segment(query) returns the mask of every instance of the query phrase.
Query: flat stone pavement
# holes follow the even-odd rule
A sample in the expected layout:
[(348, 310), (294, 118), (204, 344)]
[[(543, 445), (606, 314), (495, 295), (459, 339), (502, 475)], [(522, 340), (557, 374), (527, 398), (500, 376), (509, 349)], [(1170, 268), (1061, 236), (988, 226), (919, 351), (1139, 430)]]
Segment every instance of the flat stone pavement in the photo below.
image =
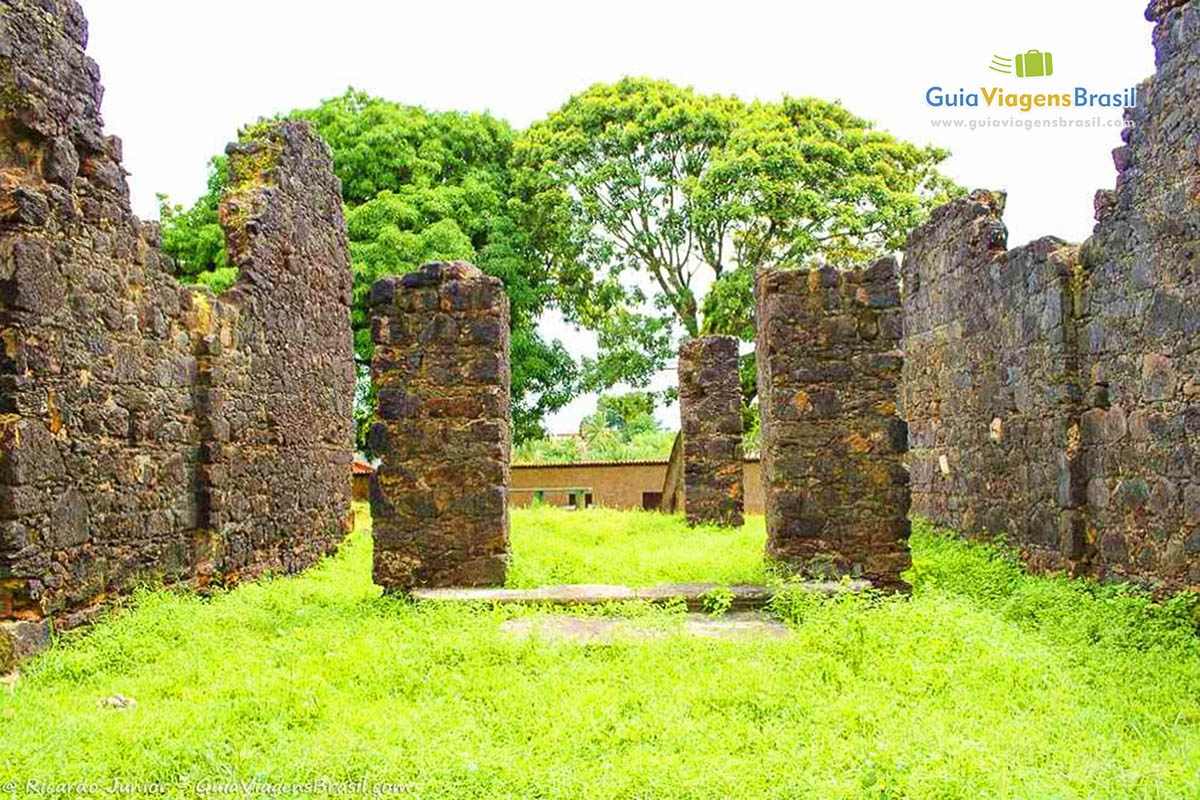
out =
[(700, 638), (735, 640), (772, 638), (777, 639), (791, 636), (791, 628), (778, 621), (757, 612), (734, 612), (720, 616), (692, 613), (686, 614), (681, 625), (674, 621), (654, 617), (642, 618), (559, 616), (519, 617), (503, 621), (500, 630), (514, 639), (540, 638), (550, 640), (580, 643), (605, 643), (623, 640), (643, 641), (663, 639), (677, 633)]
[[(579, 584), (548, 586), (529, 589), (479, 588), (419, 588), (411, 591), (411, 597), (421, 601), (541, 604), (563, 606), (599, 604), (635, 600), (662, 603), (678, 599), (683, 600), (690, 610), (705, 610), (705, 600), (715, 592), (723, 595), (727, 590), (731, 596), (730, 610), (751, 610), (765, 607), (772, 597), (771, 589), (761, 585), (731, 585), (698, 582), (694, 583), (671, 583), (639, 588), (618, 585), (596, 584)], [(871, 585), (866, 581), (816, 581), (799, 584), (805, 590), (825, 595), (862, 591)]]

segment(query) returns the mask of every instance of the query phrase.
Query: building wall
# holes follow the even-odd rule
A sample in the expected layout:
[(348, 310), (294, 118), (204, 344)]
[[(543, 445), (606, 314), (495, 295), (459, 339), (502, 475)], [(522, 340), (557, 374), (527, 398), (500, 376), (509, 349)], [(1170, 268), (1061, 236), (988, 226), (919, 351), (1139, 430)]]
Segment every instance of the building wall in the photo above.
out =
[(120, 140), (102, 132), (98, 68), (86, 55), (87, 23), (74, 0), (14, 1), (4, 5), (0, 84), (0, 160), (4, 177), (0, 185), (0, 620), (76, 622), (88, 608), (143, 581), (233, 581), (269, 570), (299, 570), (335, 547), (349, 524), (353, 373), (349, 307), (351, 279), (339, 189), (328, 148), (302, 123), (259, 126), (228, 149), (231, 189), (221, 208), (231, 264), (241, 270), (237, 284), (223, 295), (175, 281), (171, 260), (160, 252), (157, 226), (140, 221), (131, 213)]
[(1200, 241), (1200, 71), (1200, 0), (1153, 0), (1145, 14), (1155, 25), (1156, 75), (1142, 84), (1113, 157), (1118, 174), (1115, 189), (1095, 195), (1095, 234), (1077, 248), (1050, 237), (1011, 251), (1006, 250), (1002, 196), (982, 191), (936, 211), (929, 223), (911, 234), (905, 264), (905, 410), (910, 424), (915, 510), (965, 533), (1006, 531), (1032, 565), (1107, 578), (1130, 579), (1164, 589), (1200, 588), (1200, 313), (1198, 309)]
[(351, 491), (352, 499), (356, 501), (368, 501), (371, 477), (371, 473), (354, 473), (352, 476), (352, 489)]
[(744, 493), (744, 506), (746, 513), (757, 514), (764, 514), (764, 493), (761, 472), (761, 461), (756, 458), (744, 461), (744, 479), (743, 483)]
[[(551, 465), (513, 465), (509, 494), (509, 503), (520, 507), (534, 503), (534, 491), (544, 491), (543, 503), (565, 506), (569, 503), (569, 490), (588, 490), (592, 492), (595, 505), (613, 508), (643, 508), (643, 493), (661, 493), (666, 475), (667, 461), (628, 463), (594, 463)], [(745, 460), (743, 477), (745, 513), (763, 514), (759, 464), (758, 460)]]

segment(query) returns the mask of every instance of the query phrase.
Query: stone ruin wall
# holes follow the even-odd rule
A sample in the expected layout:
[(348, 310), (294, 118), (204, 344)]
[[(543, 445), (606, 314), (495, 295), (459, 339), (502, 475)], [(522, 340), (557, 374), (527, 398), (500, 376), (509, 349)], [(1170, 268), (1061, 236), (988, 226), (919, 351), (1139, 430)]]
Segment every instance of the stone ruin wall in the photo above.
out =
[(225, 582), (269, 570), (296, 571), (333, 549), (349, 523), (353, 372), (349, 311), (351, 280), (339, 191), (328, 150), (302, 123), (263, 126), (229, 149), (233, 188), (221, 207), (231, 264), (240, 268), (239, 283), (218, 298), (204, 287), (180, 285), (160, 248), (157, 227), (132, 215), (119, 141), (101, 130), (99, 68), (85, 53), (87, 23), (74, 0), (5, 0), (0, 10), (0, 617), (19, 652), (44, 633), (49, 617), (67, 625), (83, 620), (91, 608), (141, 581)]
[(703, 336), (686, 341), (679, 350), (678, 370), (682, 447), (682, 478), (684, 510), (689, 525), (705, 523), (737, 527), (743, 525), (743, 470), (741, 396), (738, 366), (738, 340), (731, 336)]
[(1072, 314), (1073, 263), (1077, 250), (1049, 237), (1007, 252), (1002, 195), (977, 191), (968, 199), (937, 208), (929, 222), (912, 236), (904, 263), (904, 412), (909, 425), (911, 481), (916, 511), (960, 531), (1008, 531), (1026, 547), (1034, 561), (1046, 563), (1050, 552), (1077, 552), (1081, 535), (1079, 449), (1073, 414), (1079, 399), (1079, 365), (1073, 349), (1076, 329)]
[(917, 512), (966, 532), (1007, 532), (1034, 565), (1176, 589), (1200, 586), (1200, 263), (1200, 1), (1155, 0), (1146, 11), (1155, 24), (1156, 75), (1143, 84), (1113, 159), (1119, 172), (1115, 189), (1096, 194), (1096, 232), (1078, 249), (1049, 238), (1006, 252), (998, 196), (984, 192), (941, 209), (911, 236), (905, 266), (906, 357), (905, 402), (911, 429), (914, 499)]
[(352, 282), (339, 182), (333, 173), (329, 149), (304, 123), (286, 123), (268, 127), (227, 149), (233, 181), (219, 212), (226, 229), (230, 265), (239, 268), (238, 281), (214, 303), (233, 323), (203, 334), (198, 351), (198, 407), (202, 420), (200, 527), (216, 536), (216, 550), (227, 554), (219, 569), (297, 571), (336, 547), (350, 528), (349, 478), (353, 452), (354, 360), (350, 316)]
[(508, 531), (507, 489), (509, 481), (511, 440), (510, 417), (509, 306), (502, 282), (463, 262), (426, 264), (416, 273), (381, 279), (372, 288), (373, 381), (378, 395), (377, 415), (370, 431), (371, 448), (383, 458), (372, 478), (370, 497), (374, 529), (374, 580), (387, 589), (403, 590), (420, 586), (503, 585), (507, 561)]
[(907, 446), (907, 429), (896, 411), (903, 356), (899, 350), (902, 328), (897, 265), (890, 257), (864, 269), (766, 269), (756, 275), (758, 392), (762, 425), (761, 465), (768, 537), (767, 554), (815, 576), (864, 578), (881, 588), (904, 588), (901, 572), (909, 567), (909, 476), (902, 463)]
[[(224, 295), (177, 284), (154, 227), (131, 215), (119, 140), (102, 132), (98, 67), (85, 54), (87, 24), (74, 0), (0, 0), (0, 540), (0, 621), (19, 651), (54, 618), (69, 625), (140, 580), (205, 583), (302, 568), (333, 548), (348, 526), (353, 376), (349, 315), (351, 281), (338, 188), (327, 149), (300, 123), (257, 127), (229, 150), (233, 187), (220, 212), (239, 283)], [(899, 355), (894, 263), (841, 274), (829, 270), (765, 271), (757, 277), (764, 478), (771, 554), (814, 570), (859, 575), (893, 587), (908, 564), (904, 427), (891, 398), (903, 397), (915, 511), (962, 531), (1006, 531), (1034, 566), (1135, 580), (1170, 589), (1200, 586), (1200, 312), (1196, 308), (1200, 258), (1200, 0), (1154, 0), (1146, 14), (1155, 24), (1156, 75), (1145, 83), (1114, 159), (1119, 174), (1115, 190), (1097, 194), (1095, 234), (1079, 248), (1050, 237), (1007, 251), (1002, 195), (983, 191), (939, 209), (910, 239), (904, 267), (904, 360)], [(371, 434), (386, 456), (371, 493), (376, 522), (376, 578), (386, 586), (502, 583), (507, 532), (508, 408), (507, 309), (500, 284), (465, 265), (443, 265), (375, 287), (380, 419)]]
[(1095, 549), (1092, 562), (1110, 573), (1165, 582), (1168, 586), (1200, 587), (1200, 70), (1200, 1), (1157, 0), (1146, 13), (1155, 23), (1156, 75), (1141, 85), (1139, 106), (1132, 111), (1133, 126), (1122, 132), (1127, 143), (1113, 152), (1118, 174), (1115, 191), (1097, 194), (1097, 231), (1081, 250), (1084, 288), (1080, 310), (1078, 347), (1084, 362), (1084, 409), (1081, 426), (1090, 543)]

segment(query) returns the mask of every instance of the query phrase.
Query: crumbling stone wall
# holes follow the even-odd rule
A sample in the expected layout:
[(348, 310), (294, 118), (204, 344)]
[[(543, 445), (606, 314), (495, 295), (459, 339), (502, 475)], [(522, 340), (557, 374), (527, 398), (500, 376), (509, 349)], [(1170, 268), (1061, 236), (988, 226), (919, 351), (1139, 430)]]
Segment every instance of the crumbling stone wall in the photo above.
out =
[(265, 126), (227, 148), (232, 183), (219, 211), (227, 233), (229, 263), (239, 269), (238, 281), (213, 304), (212, 330), (201, 328), (198, 333), (196, 400), (202, 422), (198, 498), (199, 529), (211, 537), (207, 544), (219, 572), (298, 571), (335, 547), (349, 530), (350, 473), (354, 443), (352, 416), (354, 373), (350, 310), (352, 282), (339, 186), (327, 147), (302, 123)]
[(766, 269), (756, 275), (758, 396), (763, 424), (761, 454), (769, 555), (788, 562), (811, 574), (862, 577), (885, 589), (904, 586), (900, 573), (909, 566), (909, 479), (903, 463), (908, 433), (896, 410), (903, 356), (899, 349), (902, 327), (897, 266), (890, 257), (864, 269)]
[(232, 263), (242, 269), (237, 286), (218, 298), (205, 288), (177, 284), (170, 259), (160, 252), (157, 228), (132, 215), (118, 139), (102, 133), (98, 68), (85, 54), (87, 23), (74, 0), (5, 0), (0, 12), (0, 620), (76, 622), (89, 608), (139, 581), (230, 580), (271, 569), (297, 570), (332, 549), (348, 524), (353, 390), (349, 310), (350, 274), (339, 192), (328, 149), (302, 124), (265, 125), (229, 150), (234, 189), (222, 208)]
[(1200, 587), (1200, 268), (1200, 71), (1200, 1), (1156, 0), (1146, 11), (1155, 25), (1156, 74), (1140, 86), (1138, 106), (1126, 112), (1133, 125), (1121, 131), (1125, 144), (1112, 153), (1118, 173), (1115, 190), (1097, 194), (1097, 224), (1094, 235), (1083, 245), (1078, 347), (1082, 363), (1081, 443), (1087, 506), (1088, 555), (1094, 572), (1174, 587)]
[(1146, 11), (1155, 26), (1156, 75), (1140, 87), (1138, 105), (1126, 112), (1125, 144), (1113, 152), (1118, 174), (1116, 190), (1097, 193), (1095, 234), (1078, 249), (1051, 238), (1005, 253), (997, 196), (984, 192), (940, 210), (911, 236), (905, 264), (905, 403), (912, 436), (915, 510), (965, 532), (1006, 531), (1035, 566), (1134, 580), (1166, 589), (1200, 586), (1200, 493), (1196, 456), (1200, 443), (1200, 313), (1196, 307), (1200, 230), (1200, 121), (1194, 111), (1200, 99), (1200, 77), (1194, 68), (1200, 44), (1200, 1), (1155, 0)]
[(1072, 289), (1075, 249), (1050, 236), (1014, 251), (1006, 251), (1006, 230), (1002, 222), (1004, 195), (981, 191), (937, 209), (928, 223), (912, 235), (904, 262), (904, 413), (909, 425), (912, 489), (916, 511), (962, 531), (1008, 532), (1023, 543), (1032, 561), (1049, 566), (1081, 557), (1082, 493), (1076, 408), (1079, 396)]
[(743, 470), (741, 396), (738, 366), (738, 340), (733, 336), (714, 336), (696, 337), (683, 343), (679, 351), (678, 369), (682, 444), (684, 510), (689, 525), (706, 523), (739, 527), (743, 522)]
[(507, 492), (511, 443), (510, 417), (509, 308), (502, 282), (463, 262), (426, 264), (416, 273), (379, 280), (371, 290), (374, 351), (372, 373), (378, 397), (377, 418), (370, 431), (372, 449), (383, 457), (371, 481), (371, 504), (374, 527), (374, 580), (389, 590), (421, 586), (465, 586), (504, 583), (508, 537)]

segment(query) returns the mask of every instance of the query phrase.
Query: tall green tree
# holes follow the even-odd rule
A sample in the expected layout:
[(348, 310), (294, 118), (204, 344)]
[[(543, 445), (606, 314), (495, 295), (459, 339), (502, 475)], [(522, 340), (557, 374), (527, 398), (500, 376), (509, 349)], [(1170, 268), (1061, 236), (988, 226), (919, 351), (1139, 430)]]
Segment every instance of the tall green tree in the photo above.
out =
[(580, 432), (586, 436), (589, 432), (604, 429), (616, 432), (625, 442), (639, 434), (661, 430), (661, 425), (654, 414), (658, 400), (653, 392), (635, 391), (620, 394), (604, 394), (599, 397), (596, 411), (581, 421)]
[(225, 156), (215, 156), (210, 160), (206, 191), (191, 208), (185, 210), (181, 205), (172, 205), (166, 194), (158, 193), (163, 250), (174, 258), (179, 276), (189, 282), (206, 284), (219, 293), (235, 282), (237, 270), (229, 266), (226, 254), (224, 233), (218, 221), (218, 205), (228, 185), (227, 161)]
[(657, 394), (650, 392), (634, 391), (620, 394), (603, 394), (598, 398), (596, 411), (584, 417), (580, 424), (580, 432), (588, 458), (592, 460), (614, 461), (665, 456), (675, 433), (665, 432), (654, 414), (657, 403)]
[[(511, 307), (512, 389), (514, 437), (518, 441), (543, 434), (542, 420), (574, 397), (578, 386), (576, 365), (559, 341), (546, 342), (535, 329), (541, 313), (558, 299), (546, 250), (523, 225), (530, 216), (512, 188), (511, 162), (515, 133), (506, 122), (482, 113), (433, 112), (372, 97), (352, 89), (313, 108), (293, 111), (288, 118), (307, 120), (331, 147), (335, 172), (341, 180), (354, 281), (351, 319), (362, 378), (372, 351), (367, 300), (370, 286), (382, 276), (410, 272), (426, 261), (465, 259), (504, 281)], [(165, 249), (179, 261), (181, 273), (224, 289), (220, 280), (236, 278), (225, 259), (223, 234), (216, 220), (216, 209), (225, 187), (223, 158), (214, 158), (208, 192), (186, 211), (161, 198)], [(356, 415), (364, 428), (374, 403), (366, 384), (360, 386)]]
[[(753, 340), (753, 274), (762, 265), (797, 266), (817, 260), (845, 267), (900, 248), (906, 233), (957, 188), (935, 170), (948, 152), (898, 140), (838, 104), (811, 98), (786, 98), (779, 103), (745, 102), (734, 97), (700, 94), (664, 81), (630, 77), (613, 84), (595, 84), (534, 125), (517, 140), (515, 159), (524, 208), (536, 216), (529, 225), (558, 278), (560, 296), (569, 318), (596, 331), (600, 355), (584, 364), (587, 384), (596, 389), (621, 381), (642, 385), (674, 355), (677, 339), (715, 331)], [(752, 393), (753, 380), (743, 382)]]

